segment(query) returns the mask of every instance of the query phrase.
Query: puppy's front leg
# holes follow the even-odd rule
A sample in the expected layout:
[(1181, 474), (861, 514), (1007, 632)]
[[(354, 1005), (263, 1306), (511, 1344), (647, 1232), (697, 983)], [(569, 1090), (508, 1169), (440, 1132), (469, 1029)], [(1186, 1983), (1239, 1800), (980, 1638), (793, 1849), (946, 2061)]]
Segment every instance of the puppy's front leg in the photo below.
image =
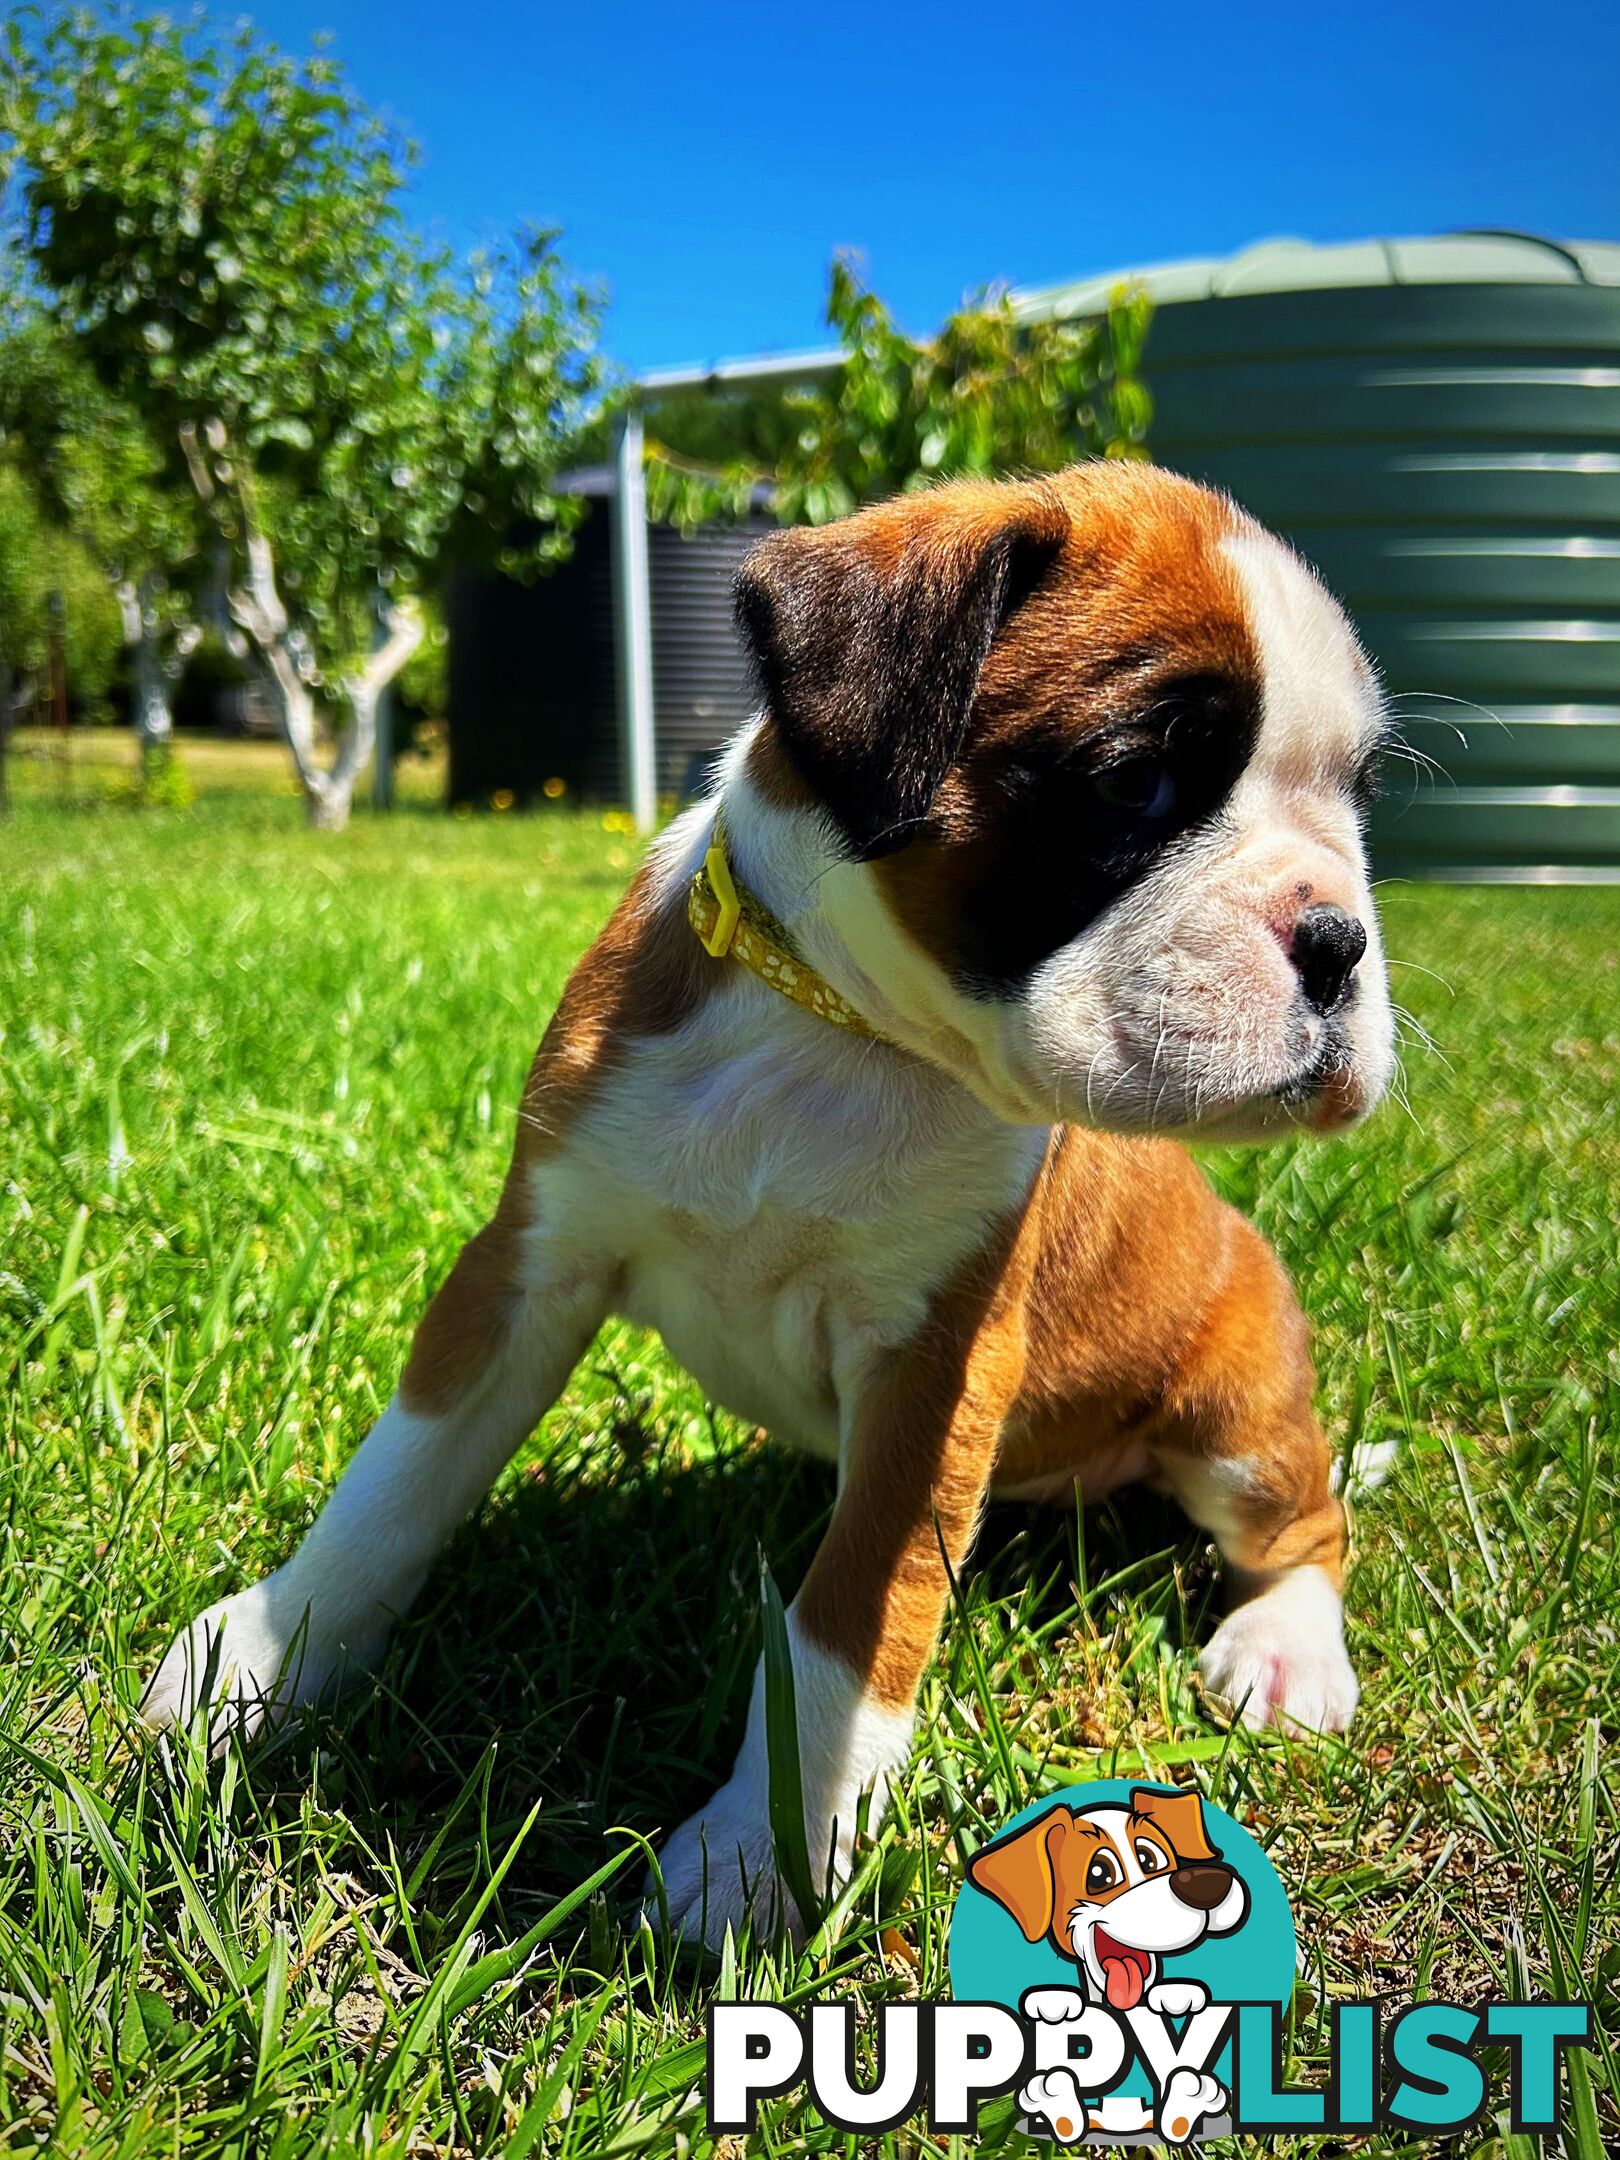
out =
[(603, 1281), (548, 1260), (543, 1232), (521, 1219), (512, 1186), (494, 1222), (469, 1242), (423, 1318), (400, 1389), (355, 1455), (292, 1559), (267, 1578), (208, 1608), (173, 1642), (142, 1701), (142, 1719), (160, 1729), (191, 1717), (212, 1667), (211, 1697), (220, 1708), (215, 1740), (235, 1720), (249, 1731), (372, 1666), (446, 1540), (554, 1400), (602, 1318), (607, 1296)]
[(1322, 1732), (1343, 1732), (1354, 1714), (1360, 1690), (1343, 1641), (1344, 1513), (1331, 1488), (1331, 1455), (1311, 1405), (1313, 1376), (1306, 1327), (1283, 1270), (1257, 1231), (1238, 1223), (1233, 1229), (1226, 1277), (1167, 1392), (1155, 1444), (1163, 1483), (1220, 1547), (1236, 1602), (1204, 1651), (1201, 1663), (1207, 1685), (1241, 1711), (1245, 1723)]
[[(865, 1361), (845, 1418), (839, 1496), (825, 1537), (789, 1613), (808, 1851), (818, 1888), (848, 1876), (861, 1796), (870, 1791), (869, 1823), (882, 1816), (888, 1777), (909, 1753), (917, 1686), (935, 1642), (949, 1589), (940, 1542), (957, 1568), (965, 1554), (990, 1477), (1002, 1422), (1014, 1399), (1023, 1369), (1023, 1316), (1017, 1289), (989, 1263), (936, 1301), (927, 1323), (910, 1342)], [(716, 1949), (747, 1914), (763, 1927), (778, 1910), (795, 1926), (801, 1921), (777, 1876), (769, 1814), (763, 1669), (757, 1670), (745, 1736), (731, 1779), (668, 1842), (660, 1861), (673, 1926)]]

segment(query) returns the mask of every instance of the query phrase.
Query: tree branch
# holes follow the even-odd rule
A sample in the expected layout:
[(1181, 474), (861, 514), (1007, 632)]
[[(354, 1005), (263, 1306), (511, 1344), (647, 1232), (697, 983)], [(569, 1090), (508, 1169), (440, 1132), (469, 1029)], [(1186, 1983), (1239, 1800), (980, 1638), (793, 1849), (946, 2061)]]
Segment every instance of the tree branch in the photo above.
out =
[(383, 645), (369, 655), (362, 667), (347, 677), (345, 687), (352, 701), (375, 700), (403, 669), (423, 641), (426, 625), (414, 601), (405, 600), (391, 610), (387, 619), (387, 636)]

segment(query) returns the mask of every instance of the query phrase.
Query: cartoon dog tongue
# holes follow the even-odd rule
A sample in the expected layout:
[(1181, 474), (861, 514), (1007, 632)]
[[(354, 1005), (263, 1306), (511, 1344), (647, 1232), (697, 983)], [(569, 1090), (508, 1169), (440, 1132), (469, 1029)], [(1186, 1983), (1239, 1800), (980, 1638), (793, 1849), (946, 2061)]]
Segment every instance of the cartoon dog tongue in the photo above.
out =
[(1122, 2012), (1134, 2008), (1142, 1996), (1145, 1977), (1142, 1964), (1137, 1957), (1117, 1949), (1109, 1938), (1109, 1950), (1098, 1947), (1105, 1983), (1106, 1999), (1112, 2009)]

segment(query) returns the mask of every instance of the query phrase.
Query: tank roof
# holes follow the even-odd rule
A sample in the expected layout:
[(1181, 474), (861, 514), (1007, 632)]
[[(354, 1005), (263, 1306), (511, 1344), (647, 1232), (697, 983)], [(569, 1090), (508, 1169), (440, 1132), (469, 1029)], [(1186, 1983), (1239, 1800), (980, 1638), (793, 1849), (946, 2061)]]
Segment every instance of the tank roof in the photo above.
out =
[(1321, 289), (1430, 284), (1620, 284), (1620, 243), (1557, 240), (1508, 230), (1480, 230), (1419, 237), (1379, 239), (1322, 245), (1291, 236), (1264, 240), (1233, 255), (1127, 268), (1053, 286), (1020, 290), (1013, 299), (1019, 313), (1029, 317), (1084, 316), (1102, 313), (1112, 292), (1122, 285), (1137, 285), (1159, 306), (1224, 297)]
[[(1431, 284), (1580, 284), (1620, 286), (1620, 242), (1560, 241), (1514, 230), (1475, 230), (1446, 234), (1319, 245), (1297, 237), (1268, 238), (1229, 256), (1186, 259), (1161, 265), (1131, 266), (1061, 284), (1015, 290), (1011, 297), (1015, 312), (1030, 319), (1100, 315), (1120, 285), (1141, 287), (1158, 307), (1222, 297), (1321, 289)], [(697, 366), (651, 370), (638, 379), (641, 389), (652, 392), (759, 387), (788, 377), (810, 382), (833, 371), (844, 358), (840, 348), (733, 359)]]

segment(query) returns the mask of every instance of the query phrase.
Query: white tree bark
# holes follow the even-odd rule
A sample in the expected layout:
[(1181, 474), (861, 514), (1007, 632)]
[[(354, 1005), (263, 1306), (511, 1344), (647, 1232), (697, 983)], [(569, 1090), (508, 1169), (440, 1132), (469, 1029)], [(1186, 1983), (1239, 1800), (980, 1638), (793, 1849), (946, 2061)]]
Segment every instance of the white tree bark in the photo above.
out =
[(126, 643), (133, 648), (134, 722), (143, 763), (166, 750), (173, 739), (172, 699), (186, 659), (200, 641), (200, 628), (187, 620), (166, 628), (158, 604), (157, 577), (147, 572), (136, 585), (125, 579), (117, 588)]
[(390, 610), (384, 622), (384, 642), (369, 655), (364, 665), (344, 679), (343, 689), (348, 714), (329, 782), (334, 788), (341, 782), (345, 792), (345, 819), (355, 783), (375, 751), (377, 706), (381, 697), (418, 649), (426, 628), (416, 605), (407, 601)]
[[(340, 831), (348, 822), (355, 784), (374, 747), (377, 701), (420, 644), (425, 628), (414, 602), (402, 602), (387, 616), (385, 643), (339, 685), (343, 709), (335, 728), (336, 748), (330, 768), (320, 765), (317, 742), (318, 711), (312, 685), (314, 670), (281, 598), (271, 544), (254, 517), (250, 494), (238, 483), (232, 498), (240, 518), (245, 577), (225, 594), (230, 616), (258, 653), (282, 735), (294, 763), (312, 827)], [(214, 478), (194, 428), (182, 429), (182, 444), (199, 498), (218, 516)], [(222, 486), (230, 479), (224, 431), (210, 422), (206, 444), (218, 460)]]

